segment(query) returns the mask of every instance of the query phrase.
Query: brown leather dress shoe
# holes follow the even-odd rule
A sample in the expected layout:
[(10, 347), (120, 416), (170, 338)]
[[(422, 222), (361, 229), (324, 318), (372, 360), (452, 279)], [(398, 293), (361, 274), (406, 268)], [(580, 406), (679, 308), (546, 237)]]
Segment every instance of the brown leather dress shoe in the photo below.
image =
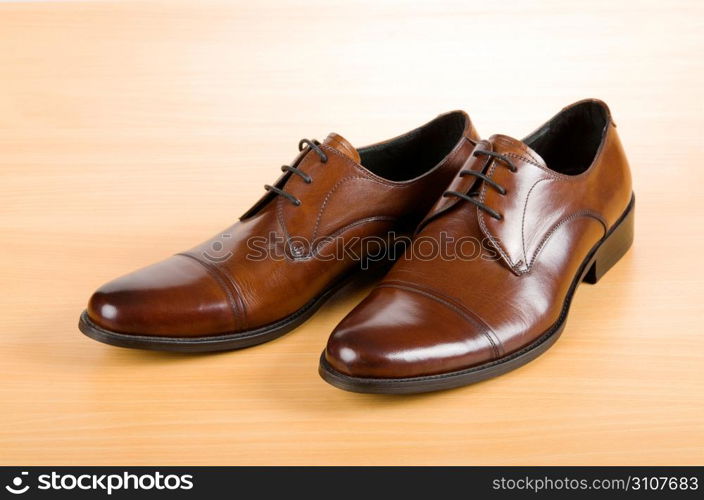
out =
[(161, 350), (199, 352), (243, 348), (277, 338), (304, 322), (330, 295), (360, 270), (368, 252), (379, 253), (378, 246), (364, 244), (371, 239), (387, 241), (390, 234), (411, 233), (469, 156), (478, 138), (467, 113), (457, 111), (442, 115), (423, 126), (396, 138), (357, 150), (338, 134), (330, 134), (324, 142), (304, 140), (299, 144), (300, 153), (273, 186), (264, 186), (268, 192), (235, 224), (199, 246), (107, 283), (95, 292), (79, 322), (80, 331), (95, 340), (118, 346)]
[[(523, 365), (549, 348), (562, 332), (572, 297), (580, 281), (594, 283), (627, 252), (633, 240), (634, 204), (629, 167), (606, 104), (596, 100), (585, 100), (565, 108), (522, 142), (500, 134), (478, 144), (470, 158), (419, 227), (413, 244), (369, 296), (344, 318), (332, 334), (321, 360), (320, 375), (332, 385), (351, 391), (381, 393), (416, 393), (457, 387), (493, 377)], [(434, 254), (428, 248), (433, 241), (438, 249)]]

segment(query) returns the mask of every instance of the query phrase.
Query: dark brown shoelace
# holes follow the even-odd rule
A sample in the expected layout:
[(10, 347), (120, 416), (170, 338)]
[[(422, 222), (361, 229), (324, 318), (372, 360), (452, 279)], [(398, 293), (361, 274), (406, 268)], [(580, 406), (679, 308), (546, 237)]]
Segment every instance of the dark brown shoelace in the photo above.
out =
[[(442, 197), (453, 196), (458, 197), (471, 203), (497, 220), (502, 220), (503, 216), (493, 209), (483, 203), (476, 198), (478, 190), (476, 185), (471, 193), (467, 194), (450, 190), (444, 192)], [(459, 175), (462, 177), (470, 175), (477, 178), (496, 189), (502, 195), (506, 195), (507, 190), (483, 172), (471, 170), (462, 170)], [(517, 168), (506, 156), (495, 152), (477, 149), (473, 153), (474, 157), (487, 156), (490, 160), (497, 160), (508, 166), (511, 172), (516, 172)]]
[[(324, 151), (320, 147), (320, 142), (316, 140), (301, 139), (298, 146), (299, 151), (303, 151), (304, 146), (315, 152), (319, 156), (322, 163), (327, 163), (328, 158)], [(287, 199), (296, 206), (300, 206), (302, 202), (292, 194), (275, 186), (269, 185), (268, 184), (264, 186), (265, 190), (270, 191)], [(296, 167), (288, 165), (280, 166), (282, 171), (291, 173), (299, 176), (308, 184), (312, 183), (312, 178), (307, 174)]]

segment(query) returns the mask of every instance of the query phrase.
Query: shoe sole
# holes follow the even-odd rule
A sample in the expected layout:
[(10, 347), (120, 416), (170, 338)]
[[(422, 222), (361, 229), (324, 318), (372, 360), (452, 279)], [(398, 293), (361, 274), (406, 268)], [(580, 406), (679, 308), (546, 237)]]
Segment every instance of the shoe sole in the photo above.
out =
[(584, 260), (569, 289), (559, 318), (547, 331), (529, 345), (505, 357), (480, 365), (466, 369), (434, 375), (402, 378), (370, 378), (349, 376), (335, 370), (328, 363), (323, 352), (320, 359), (319, 374), (328, 383), (338, 388), (351, 392), (385, 394), (408, 394), (429, 392), (450, 389), (472, 384), (501, 375), (524, 365), (541, 355), (555, 343), (564, 329), (571, 301), (577, 287), (582, 280), (594, 285), (617, 262), (621, 259), (632, 245), (634, 232), (634, 214), (635, 198), (632, 197), (627, 209), (604, 237), (597, 243)]
[(181, 337), (158, 336), (139, 334), (129, 334), (112, 331), (101, 327), (92, 321), (85, 310), (81, 315), (78, 324), (79, 330), (85, 335), (94, 340), (117, 347), (162, 351), (188, 353), (197, 353), (222, 351), (242, 349), (270, 341), (280, 337), (293, 330), (305, 322), (333, 295), (361, 275), (374, 274), (383, 270), (391, 264), (384, 262), (366, 270), (355, 272), (343, 278), (324, 292), (290, 315), (274, 323), (250, 330), (206, 336)]

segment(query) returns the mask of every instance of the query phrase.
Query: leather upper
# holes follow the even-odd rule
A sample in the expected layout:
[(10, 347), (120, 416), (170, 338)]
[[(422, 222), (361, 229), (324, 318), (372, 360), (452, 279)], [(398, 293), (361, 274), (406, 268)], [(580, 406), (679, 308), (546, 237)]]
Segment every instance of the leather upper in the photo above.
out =
[[(420, 226), (415, 239), (466, 241), (451, 254), (426, 259), (411, 248), (362, 302), (346, 316), (331, 335), (325, 354), (329, 366), (349, 376), (383, 378), (415, 377), (455, 371), (491, 362), (524, 348), (548, 330), (560, 317), (568, 290), (587, 255), (625, 211), (633, 195), (629, 167), (606, 104), (587, 99), (565, 109), (525, 141), (537, 144), (573, 137), (567, 128), (595, 120), (593, 153), (577, 145), (552, 144), (545, 152), (555, 151), (555, 164), (564, 165), (563, 172), (557, 171), (525, 143), (500, 134), (478, 143), (475, 150), (495, 152), (510, 160), (517, 171), (513, 172), (505, 162), (482, 155), (470, 155), (462, 170), (481, 171), (506, 190), (504, 194), (486, 182), (469, 175), (457, 175), (447, 190), (470, 194), (502, 216), (499, 221), (480, 208), (457, 196), (443, 196), (437, 201)], [(576, 174), (569, 170), (578, 168), (588, 153), (592, 159)], [(573, 150), (576, 163), (569, 163)]]
[[(198, 246), (110, 282), (96, 291), (89, 301), (88, 314), (91, 320), (102, 328), (121, 333), (178, 337), (194, 337), (246, 331), (269, 325), (297, 312), (341, 280), (359, 269), (359, 261), (352, 256), (341, 258), (333, 252), (340, 241), (354, 242), (356, 237), (386, 237), (389, 232), (408, 233), (413, 230), (470, 154), (478, 137), (467, 115), (460, 111), (442, 115), (425, 126), (397, 138), (357, 150), (339, 134), (332, 134), (319, 146), (326, 156), (326, 162), (310, 148), (304, 148), (291, 165), (308, 176), (312, 182), (307, 183), (302, 175), (283, 174), (274, 185), (302, 202), (297, 206), (281, 195), (268, 192), (237, 222)], [(406, 158), (427, 133), (447, 123), (459, 127), (456, 138), (441, 151), (433, 151), (438, 160), (424, 167)], [(357, 256), (364, 257), (364, 246), (352, 244)], [(395, 154), (397, 161), (389, 166), (384, 164), (385, 158), (393, 159)], [(364, 166), (367, 159), (374, 169)]]

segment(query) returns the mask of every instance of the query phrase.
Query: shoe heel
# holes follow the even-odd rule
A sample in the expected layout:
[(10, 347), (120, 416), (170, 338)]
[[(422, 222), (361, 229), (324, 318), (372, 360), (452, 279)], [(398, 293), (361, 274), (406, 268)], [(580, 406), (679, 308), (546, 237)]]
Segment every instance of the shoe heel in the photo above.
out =
[(627, 212), (620, 222), (614, 227), (597, 249), (591, 264), (583, 279), (586, 283), (596, 284), (625, 254), (632, 245), (634, 237), (634, 199), (630, 205)]

